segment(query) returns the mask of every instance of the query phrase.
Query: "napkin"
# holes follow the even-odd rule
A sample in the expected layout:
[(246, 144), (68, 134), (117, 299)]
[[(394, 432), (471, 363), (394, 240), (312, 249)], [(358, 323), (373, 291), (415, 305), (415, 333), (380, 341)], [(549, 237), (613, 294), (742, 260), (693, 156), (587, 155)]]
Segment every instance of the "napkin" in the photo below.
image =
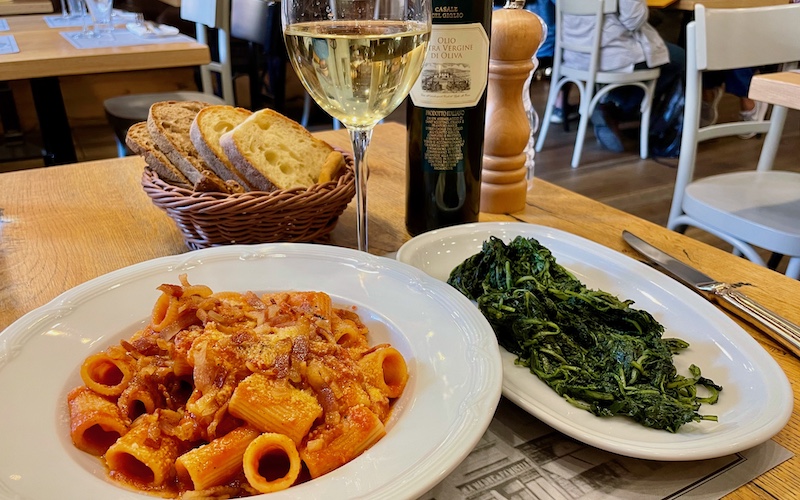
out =
[(125, 25), (129, 31), (141, 37), (150, 38), (159, 37), (174, 36), (179, 34), (178, 28), (172, 26), (147, 22), (144, 24), (129, 23)]
[(0, 36), (0, 54), (8, 54), (20, 52), (18, 46), (13, 36), (11, 35), (7, 35), (5, 36)]
[(9, 26), (7, 20), (5, 19), (0, 19), (0, 31), (7, 31), (9, 30)]

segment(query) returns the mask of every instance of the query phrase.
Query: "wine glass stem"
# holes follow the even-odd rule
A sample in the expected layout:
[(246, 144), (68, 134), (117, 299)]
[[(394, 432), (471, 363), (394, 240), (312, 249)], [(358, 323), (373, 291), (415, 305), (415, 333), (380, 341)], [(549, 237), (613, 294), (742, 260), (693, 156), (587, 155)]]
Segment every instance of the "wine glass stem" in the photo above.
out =
[(349, 129), (350, 137), (354, 153), (355, 180), (356, 190), (356, 200), (357, 230), (358, 250), (368, 252), (368, 239), (367, 232), (368, 224), (367, 201), (367, 184), (368, 174), (367, 151), (372, 135), (372, 128), (367, 130)]

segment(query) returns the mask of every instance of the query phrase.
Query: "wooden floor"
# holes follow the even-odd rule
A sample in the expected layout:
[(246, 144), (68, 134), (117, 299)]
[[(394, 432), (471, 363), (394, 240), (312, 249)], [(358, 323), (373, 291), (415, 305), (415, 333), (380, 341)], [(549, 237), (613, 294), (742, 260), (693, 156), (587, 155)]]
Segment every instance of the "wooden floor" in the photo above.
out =
[[(544, 149), (536, 155), (535, 177), (546, 180), (661, 225), (666, 224), (674, 183), (677, 160), (643, 160), (638, 157), (638, 141), (634, 130), (624, 153), (613, 153), (602, 149), (597, 145), (590, 126), (580, 166), (573, 169), (569, 165), (574, 144), (577, 125), (572, 123), (570, 131), (564, 131), (561, 125), (551, 126)], [(751, 168), (756, 164), (763, 137), (744, 140), (734, 137), (709, 141), (700, 145), (698, 153), (698, 174), (703, 175)], [(107, 158), (117, 155), (113, 132), (105, 123), (89, 122), (72, 127), (79, 161)], [(775, 168), (800, 171), (800, 111), (790, 111), (776, 162)], [(536, 110), (543, 116), (548, 84), (547, 79), (533, 82), (531, 94), (532, 101)], [(720, 121), (732, 121), (738, 119), (738, 100), (727, 94), (720, 103)], [(314, 115), (312, 130), (328, 128), (331, 121), (318, 108)], [(0, 163), (0, 172), (11, 169), (38, 166), (37, 161), (17, 164)], [(725, 244), (697, 231), (689, 230), (691, 235), (725, 249)], [(388, 118), (394, 121), (405, 122), (404, 105)], [(293, 118), (299, 119), (300, 101), (286, 113)]]

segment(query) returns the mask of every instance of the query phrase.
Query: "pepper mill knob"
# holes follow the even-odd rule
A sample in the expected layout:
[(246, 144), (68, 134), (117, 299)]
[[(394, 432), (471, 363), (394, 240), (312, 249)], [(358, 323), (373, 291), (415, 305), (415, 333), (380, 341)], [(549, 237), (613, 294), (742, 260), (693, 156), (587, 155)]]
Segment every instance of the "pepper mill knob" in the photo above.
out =
[(482, 171), (480, 211), (488, 213), (511, 213), (523, 210), (525, 206), (527, 190), (525, 149), (531, 134), (530, 122), (523, 104), (523, 91), (525, 83), (534, 67), (533, 58), (541, 43), (544, 30), (542, 21), (536, 14), (523, 9), (524, 1), (509, 1), (506, 6), (493, 12), (492, 21), (483, 164)]

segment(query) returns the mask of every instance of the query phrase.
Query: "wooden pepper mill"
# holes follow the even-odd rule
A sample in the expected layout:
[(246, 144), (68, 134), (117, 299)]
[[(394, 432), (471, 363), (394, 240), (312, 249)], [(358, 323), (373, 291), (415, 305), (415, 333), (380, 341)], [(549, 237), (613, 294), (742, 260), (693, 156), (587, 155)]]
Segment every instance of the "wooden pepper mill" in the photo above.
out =
[(493, 11), (492, 21), (483, 164), (482, 169), (480, 211), (490, 213), (511, 213), (524, 210), (527, 190), (525, 149), (531, 134), (530, 123), (523, 104), (523, 90), (525, 83), (534, 67), (533, 58), (541, 43), (543, 35), (543, 24), (537, 15), (524, 9), (524, 1), (509, 0), (504, 8)]

